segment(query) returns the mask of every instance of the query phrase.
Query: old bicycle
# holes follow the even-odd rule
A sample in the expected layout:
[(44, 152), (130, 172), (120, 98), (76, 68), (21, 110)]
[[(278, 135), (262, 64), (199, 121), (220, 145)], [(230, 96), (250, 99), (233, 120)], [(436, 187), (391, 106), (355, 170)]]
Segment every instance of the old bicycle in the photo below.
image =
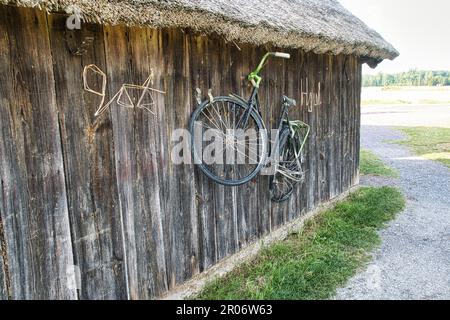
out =
[(248, 80), (252, 83), (253, 89), (248, 101), (235, 94), (229, 96), (213, 97), (199, 105), (192, 114), (189, 126), (191, 137), (191, 147), (194, 160), (204, 174), (217, 183), (228, 186), (237, 186), (242, 185), (250, 181), (266, 167), (269, 159), (274, 169), (270, 179), (270, 187), (272, 200), (276, 202), (283, 202), (290, 197), (296, 184), (303, 181), (304, 175), (302, 168), (304, 157), (303, 153), (310, 129), (307, 124), (299, 120), (290, 121), (288, 117), (289, 110), (297, 105), (295, 101), (283, 95), (282, 102), (282, 108), (274, 141), (270, 153), (268, 134), (262, 117), (258, 94), (262, 78), (261, 73), (269, 58), (274, 57), (289, 59), (290, 55), (286, 53), (270, 52), (264, 56), (256, 69), (248, 75)]

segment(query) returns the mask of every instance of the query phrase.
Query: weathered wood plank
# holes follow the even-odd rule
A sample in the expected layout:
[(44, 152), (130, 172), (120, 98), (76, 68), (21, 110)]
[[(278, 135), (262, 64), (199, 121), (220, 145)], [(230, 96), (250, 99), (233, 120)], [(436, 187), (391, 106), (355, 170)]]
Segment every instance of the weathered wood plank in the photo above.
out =
[[(302, 108), (300, 104), (299, 85), (300, 84), (299, 77), (299, 67), (300, 57), (301, 53), (300, 50), (290, 51), (291, 55), (291, 59), (285, 63), (286, 69), (285, 94), (290, 97), (294, 98), (297, 102), (297, 106), (290, 109), (289, 114), (289, 120), (304, 120), (302, 113)], [(294, 192), (290, 200), (289, 199), (287, 221), (291, 221), (301, 215), (303, 210), (303, 204), (301, 200), (301, 194), (304, 190), (305, 184), (301, 183), (296, 185)], [(303, 170), (305, 169), (303, 166)]]
[(359, 184), (359, 177), (360, 155), (360, 151), (361, 145), (360, 147), (361, 123), (361, 97), (362, 77), (362, 65), (359, 59), (357, 61), (357, 76), (356, 74), (357, 80), (356, 85), (358, 89), (355, 94), (356, 98), (355, 106), (357, 110), (356, 111), (356, 127), (357, 129), (355, 134), (354, 141), (356, 147), (355, 154), (356, 159), (354, 173), (355, 178), (354, 185)]
[[(266, 115), (264, 119), (267, 125), (267, 129), (276, 129), (277, 122), (279, 118), (281, 110), (281, 96), (287, 92), (284, 92), (284, 74), (283, 59), (273, 58), (267, 66), (264, 72), (264, 101), (262, 113)], [(271, 216), (270, 225), (266, 232), (274, 230), (284, 223), (288, 205), (286, 202), (281, 204), (271, 203), (269, 185), (266, 181), (259, 186), (260, 200), (258, 204), (261, 207), (271, 208)], [(280, 51), (275, 49), (272, 51)], [(271, 138), (274, 139), (273, 135)]]
[[(347, 76), (348, 62), (349, 62), (348, 57), (344, 57), (343, 61), (341, 77), (342, 85), (341, 100), (342, 106), (342, 113), (343, 121), (349, 121), (351, 117), (350, 113), (348, 111), (348, 80)], [(348, 163), (348, 143), (347, 138), (349, 133), (351, 129), (351, 124), (349, 123), (342, 128), (341, 142), (342, 152), (342, 158), (344, 162), (342, 164), (342, 179), (341, 177), (342, 185), (342, 189), (343, 191), (347, 184), (347, 173), (348, 169), (345, 167)]]
[[(82, 30), (68, 31), (65, 26), (66, 15), (52, 15), (48, 16), (52, 51), (58, 53), (53, 56), (57, 105), (59, 110), (59, 120), (61, 128), (61, 138), (63, 149), (69, 208), (76, 264), (80, 269), (81, 280), (80, 287), (80, 299), (126, 299), (125, 271), (121, 233), (120, 215), (115, 168), (114, 151), (111, 120), (108, 113), (95, 120), (94, 114), (100, 102), (99, 97), (83, 91), (83, 80), (81, 76), (84, 65), (95, 64), (106, 73), (102, 28), (98, 25), (83, 25)], [(81, 56), (72, 54), (67, 47), (67, 40), (75, 48), (85, 41), (86, 37), (93, 37), (94, 41)], [(101, 78), (90, 77), (90, 86), (101, 90)]]
[[(237, 250), (237, 236), (235, 230), (234, 218), (237, 214), (236, 206), (233, 202), (233, 188), (228, 187), (218, 184), (213, 185), (214, 201), (214, 206), (217, 236), (219, 241), (217, 241), (217, 256), (219, 260), (226, 258)], [(208, 41), (209, 66), (210, 70), (221, 70), (221, 72), (212, 73), (209, 84), (214, 96), (222, 96), (226, 95), (231, 91), (229, 77), (226, 73), (229, 72), (230, 59), (226, 52), (227, 51), (226, 44), (213, 38)]]
[[(9, 291), (9, 283), (10, 279), (8, 267), (8, 263), (7, 252), (3, 222), (1, 217), (2, 215), (0, 211), (0, 300), (5, 300), (9, 299), (10, 292)], [(2, 207), (3, 199), (3, 194), (1, 191), (0, 196), (0, 208)]]
[(349, 88), (348, 93), (348, 100), (349, 102), (348, 109), (351, 115), (348, 121), (352, 121), (351, 128), (347, 137), (348, 142), (349, 146), (349, 153), (348, 157), (350, 162), (347, 174), (347, 181), (348, 185), (346, 187), (352, 186), (354, 164), (356, 159), (354, 159), (354, 143), (353, 138), (355, 135), (355, 129), (356, 131), (355, 124), (356, 108), (354, 105), (355, 101), (354, 94), (353, 85), (356, 81), (350, 76), (356, 72), (354, 61), (355, 63), (355, 59), (351, 59), (348, 71), (349, 71), (349, 76), (348, 74), (349, 79), (348, 84)]
[[(126, 142), (127, 146), (118, 149), (119, 156), (126, 165), (118, 170), (120, 175), (125, 174), (124, 180), (119, 181), (119, 188), (131, 188), (132, 192), (127, 211), (124, 211), (124, 226), (125, 238), (131, 239), (124, 244), (128, 254), (127, 264), (131, 299), (147, 299), (158, 295), (167, 290), (166, 265), (164, 253), (164, 241), (162, 233), (162, 211), (159, 194), (159, 177), (156, 154), (155, 125), (158, 121), (150, 112), (144, 109), (128, 109), (115, 105), (117, 118), (117, 122), (113, 121), (113, 128), (122, 134), (115, 138), (121, 143)], [(149, 53), (147, 46), (148, 37), (145, 29), (109, 28), (108, 33), (107, 47), (115, 46), (123, 48), (114, 59), (109, 60), (111, 64), (120, 63), (123, 67), (120, 73), (115, 73), (115, 82), (142, 84), (152, 72), (148, 58)], [(138, 100), (141, 91), (129, 92), (135, 104)]]
[[(225, 256), (228, 256), (239, 250), (238, 228), (237, 199), (238, 187), (224, 188), (224, 217), (222, 221), (219, 219), (218, 229), (224, 229), (226, 233), (225, 237), (227, 244), (227, 248), (225, 251)], [(232, 44), (228, 44), (216, 39), (215, 41), (219, 50), (219, 64), (222, 68), (222, 72), (218, 73), (218, 82), (214, 85), (217, 87), (216, 92), (222, 95), (226, 95), (237, 91), (232, 86), (231, 66), (232, 62), (230, 54)]]
[[(242, 247), (252, 241), (257, 239), (260, 233), (260, 224), (259, 220), (260, 214), (257, 209), (257, 184), (255, 179), (245, 185), (237, 187), (237, 202), (238, 230), (240, 246)], [(247, 75), (251, 72), (256, 60), (253, 48), (247, 45), (239, 44), (240, 49), (233, 48), (234, 52), (232, 55), (232, 59), (233, 65), (231, 69), (236, 71), (231, 71), (234, 75), (234, 79), (232, 84), (233, 92), (235, 92), (246, 100), (247, 100), (251, 92), (251, 87), (247, 79)]]
[[(256, 233), (254, 237), (258, 238), (270, 232), (272, 223), (271, 218), (271, 210), (270, 205), (263, 205), (269, 203), (270, 199), (270, 195), (268, 193), (268, 177), (262, 176), (258, 176), (247, 185), (248, 197), (245, 201), (249, 207), (249, 220), (252, 224), (256, 223), (257, 227)], [(261, 114), (266, 126), (266, 129), (270, 129), (270, 125), (268, 121), (271, 117), (271, 104), (267, 97), (269, 91), (267, 90), (270, 79), (270, 65), (269, 63), (263, 71), (263, 79), (261, 83), (261, 87), (259, 93), (259, 98), (261, 109)], [(259, 48), (249, 47), (248, 52), (248, 58), (244, 60), (245, 70), (245, 76), (255, 69), (266, 51), (266, 48)], [(252, 88), (250, 83), (246, 81), (245, 85), (248, 86), (247, 98), (250, 95)], [(262, 212), (258, 209), (262, 207), (266, 208), (264, 212)]]
[[(311, 130), (307, 145), (308, 145), (308, 167), (306, 184), (307, 182), (307, 192), (306, 205), (308, 211), (314, 209), (317, 192), (317, 159), (318, 155), (317, 148), (317, 119), (316, 108), (312, 108), (312, 112), (307, 112), (306, 122), (310, 125)], [(313, 55), (307, 52), (304, 56), (304, 61), (302, 73), (303, 75), (303, 91), (306, 92), (306, 84), (308, 84), (308, 88), (312, 88), (314, 84), (312, 80), (314, 78), (313, 61)], [(305, 106), (307, 111), (307, 106)]]
[(148, 61), (150, 68), (153, 73), (153, 85), (157, 88), (166, 92), (166, 95), (157, 95), (156, 99), (155, 112), (159, 121), (153, 122), (154, 134), (153, 138), (156, 142), (155, 147), (156, 160), (157, 165), (160, 203), (162, 215), (161, 217), (162, 233), (162, 238), (164, 242), (164, 257), (160, 258), (165, 260), (165, 273), (164, 277), (168, 288), (176, 285), (173, 276), (171, 260), (173, 255), (172, 248), (173, 239), (171, 235), (172, 215), (168, 210), (170, 189), (169, 183), (171, 179), (169, 173), (169, 168), (168, 166), (171, 156), (168, 142), (171, 138), (165, 124), (165, 119), (172, 111), (171, 107), (167, 109), (167, 95), (171, 95), (168, 90), (165, 65), (163, 64), (166, 49), (164, 43), (167, 33), (160, 30), (152, 29), (147, 30), (148, 44)]
[[(267, 123), (268, 129), (277, 129), (278, 121), (281, 111), (282, 95), (288, 93), (284, 91), (285, 87), (285, 69), (284, 60), (277, 58), (273, 58), (267, 66), (264, 72), (264, 85), (263, 89), (264, 95), (263, 114), (266, 114), (265, 121)], [(286, 222), (287, 213), (289, 209), (289, 202), (279, 203), (272, 203), (270, 197), (270, 191), (267, 177), (264, 182), (260, 187), (260, 200), (258, 204), (261, 207), (266, 207), (271, 209), (270, 229), (266, 231), (274, 230)], [(274, 140), (275, 136), (271, 135), (271, 139)], [(281, 51), (276, 49), (275, 49), (272, 51)]]
[[(2, 169), (0, 172), (0, 177), (3, 177), (0, 181), (0, 300), (5, 300), (9, 298), (9, 286), (10, 276), (8, 270), (8, 256), (5, 231), (5, 225), (3, 221), (3, 217), (6, 217), (6, 202), (3, 178), (6, 175)], [(0, 23), (0, 75), (4, 77), (10, 74), (9, 68), (10, 56), (9, 52), (5, 49), (9, 47), (9, 37), (6, 26), (2, 23)], [(6, 114), (10, 108), (10, 104), (7, 95), (7, 87), (2, 81), (0, 84), (0, 116)], [(4, 149), (6, 145), (4, 139), (10, 135), (10, 128), (8, 123), (0, 117), (0, 154), (3, 154), (7, 151)], [(5, 12), (0, 11), (0, 19), (4, 20), (6, 19)], [(3, 157), (0, 156), (1, 163), (0, 161), (1, 168), (3, 168)]]
[(328, 194), (330, 199), (335, 198), (334, 182), (334, 174), (335, 170), (334, 161), (335, 157), (334, 148), (334, 141), (335, 137), (334, 126), (334, 109), (332, 101), (333, 87), (333, 56), (328, 54), (324, 56), (325, 60), (324, 81), (324, 91), (322, 96), (322, 100), (325, 107), (328, 111), (328, 132), (327, 137), (328, 141), (327, 152), (328, 161), (327, 168), (328, 176), (327, 174), (328, 184)]
[[(200, 271), (206, 270), (217, 262), (216, 224), (213, 194), (213, 188), (214, 182), (205, 176), (197, 166), (194, 170), (195, 177), (196, 193), (196, 201), (198, 214), (199, 250), (199, 265)], [(190, 65), (192, 90), (199, 88), (202, 92), (201, 100), (204, 100), (208, 89), (209, 67), (208, 44), (207, 37), (198, 35), (190, 37), (191, 43)], [(197, 106), (197, 101), (193, 99), (191, 109), (192, 113)]]
[(355, 58), (355, 77), (356, 79), (353, 85), (355, 86), (354, 95), (354, 103), (353, 107), (355, 108), (355, 129), (352, 143), (353, 142), (355, 147), (353, 156), (355, 160), (352, 174), (353, 178), (352, 181), (352, 185), (356, 185), (359, 183), (359, 179), (360, 149), (360, 139), (361, 117), (361, 97), (362, 77), (362, 67), (359, 58)]
[[(118, 106), (117, 103), (113, 103), (110, 110), (113, 130), (116, 174), (118, 183), (118, 189), (120, 208), (121, 224), (123, 235), (124, 254), (126, 269), (127, 298), (134, 299), (138, 299), (139, 295), (139, 288), (137, 272), (137, 254), (135, 246), (134, 219), (135, 208), (134, 197), (136, 188), (134, 182), (134, 178), (136, 174), (136, 166), (134, 156), (136, 152), (134, 141), (134, 110)], [(128, 56), (128, 35), (125, 27), (120, 26), (116, 27), (103, 27), (106, 57), (106, 65), (108, 82), (107, 87), (107, 93), (108, 97), (113, 97), (121, 88), (124, 83), (134, 83), (136, 79), (133, 79), (131, 73), (131, 62)]]
[[(322, 102), (317, 108), (319, 112), (318, 116), (320, 120), (320, 134), (319, 136), (320, 142), (319, 161), (320, 159), (318, 180), (319, 184), (319, 202), (326, 202), (329, 198), (329, 176), (328, 172), (329, 154), (329, 120), (331, 116), (329, 107), (327, 108), (328, 105), (322, 101)], [(318, 84), (321, 83), (321, 90), (324, 89), (323, 85), (325, 81), (325, 72), (326, 62), (324, 56), (317, 56), (318, 61), (317, 64), (317, 77), (315, 83), (315, 91), (319, 90), (318, 89)]]
[[(312, 206), (313, 208), (317, 206), (320, 202), (320, 196), (321, 182), (320, 178), (321, 170), (321, 162), (322, 144), (323, 142), (321, 138), (322, 130), (322, 123), (323, 115), (321, 112), (321, 106), (313, 106), (313, 118), (312, 122), (315, 124), (314, 137), (314, 145), (315, 149), (314, 156), (314, 188), (314, 198)], [(309, 85), (310, 90), (314, 90), (316, 88), (318, 79), (317, 70), (319, 56), (311, 53), (307, 53), (310, 57), (310, 62), (308, 70), (308, 74), (312, 76), (308, 78), (310, 82)]]
[[(234, 206), (233, 210), (234, 216), (234, 228), (235, 246), (237, 250), (246, 246), (251, 236), (251, 227), (248, 220), (249, 214), (249, 205), (247, 196), (248, 188), (245, 186), (233, 187), (233, 196)], [(231, 44), (229, 47), (229, 65), (227, 69), (228, 77), (228, 91), (223, 92), (223, 94), (235, 93), (243, 97), (248, 97), (248, 92), (244, 67), (245, 52), (248, 52), (248, 47), (241, 44)]]
[[(297, 101), (297, 107), (292, 107), (289, 111), (289, 120), (302, 120), (301, 109), (299, 98), (300, 97), (298, 87), (299, 83), (298, 79), (299, 69), (299, 60), (300, 50), (290, 50), (291, 59), (287, 60), (285, 64), (285, 69), (286, 79), (284, 87), (284, 93), (289, 97), (291, 97)], [(294, 189), (291, 199), (289, 199), (287, 221), (291, 221), (293, 219), (297, 217), (301, 214), (301, 191), (303, 187), (303, 184), (298, 184)]]
[[(170, 160), (173, 143), (165, 144), (167, 158), (163, 159), (167, 166), (163, 174), (168, 180), (165, 186), (165, 212), (168, 218), (165, 222), (165, 233), (170, 239), (169, 278), (169, 283), (171, 287), (182, 282), (198, 272), (198, 249), (197, 216), (195, 196), (195, 182), (193, 165), (176, 165)], [(169, 140), (174, 129), (184, 129), (188, 127), (192, 102), (192, 90), (190, 82), (190, 68), (188, 59), (190, 50), (186, 35), (179, 30), (172, 29), (163, 31), (162, 40), (162, 60), (164, 73), (165, 91), (169, 93), (164, 101), (167, 112), (164, 120), (165, 130)]]
[(74, 267), (62, 154), (55, 96), (54, 78), (52, 68), (52, 53), (50, 47), (45, 13), (35, 10), (1, 6), (0, 32), (9, 36), (8, 45), (0, 47), (0, 77), (9, 81), (1, 81), (0, 88), (1, 105), (0, 109), (1, 137), (0, 141), (1, 175), (3, 199), (1, 212), (4, 229), (11, 288), (11, 297), (17, 299), (77, 299), (77, 291), (68, 285), (68, 268)]
[[(301, 102), (301, 84), (305, 76), (304, 72), (305, 54), (302, 50), (298, 50), (297, 54), (296, 69), (295, 67), (296, 73), (295, 78), (297, 82), (296, 90), (296, 94), (298, 105), (298, 115), (299, 119), (309, 124), (308, 113), (307, 108)], [(297, 210), (302, 213), (302, 214), (306, 212), (308, 204), (307, 199), (309, 184), (308, 185), (309, 177), (309, 173), (310, 168), (309, 157), (310, 150), (309, 141), (305, 144), (304, 151), (305, 161), (303, 165), (303, 169), (305, 172), (305, 180), (302, 185), (298, 188), (299, 196), (297, 203)], [(312, 138), (309, 137), (308, 140)]]
[[(25, 297), (25, 283), (21, 284), (20, 278), (24, 276), (25, 271), (29, 276), (31, 272), (21, 268), (19, 260), (26, 244), (15, 239), (18, 232), (17, 227), (15, 227), (22, 218), (15, 213), (27, 212), (27, 199), (24, 199), (26, 190), (26, 178), (22, 175), (21, 168), (19, 168), (18, 155), (15, 139), (20, 137), (24, 134), (19, 131), (21, 136), (15, 135), (14, 131), (15, 119), (13, 111), (14, 105), (13, 89), (11, 81), (0, 81), (0, 155), (1, 181), (0, 216), (2, 221), (1, 230), (3, 238), (1, 243), (4, 290), (6, 289), (6, 281), (13, 282), (13, 287), (10, 289), (15, 298)], [(11, 12), (7, 12), (5, 8), (1, 8), (0, 15), (0, 39), (1, 43), (0, 50), (0, 75), (3, 79), (7, 79), (11, 78), (13, 74), (10, 49), (12, 40), (8, 28), (7, 21), (8, 17), (11, 18)], [(11, 265), (12, 274), (6, 274), (6, 265)]]
[[(145, 109), (130, 109), (113, 104), (112, 112), (116, 158), (116, 166), (122, 214), (127, 266), (129, 294), (130, 299), (144, 299), (156, 296), (167, 290), (168, 286), (166, 267), (165, 245), (163, 233), (162, 205), (160, 201), (159, 167), (157, 163), (159, 157), (156, 148), (157, 135), (155, 135), (159, 127), (155, 126), (159, 121)], [(112, 54), (106, 58), (111, 81), (109, 90), (113, 94), (119, 90), (123, 83), (140, 84), (152, 73), (151, 67), (156, 62), (148, 63), (149, 48), (145, 45), (149, 39), (146, 29), (127, 29), (123, 27), (112, 27), (105, 30), (105, 47)], [(155, 107), (156, 117), (160, 117), (159, 110), (159, 106)], [(156, 97), (158, 105), (164, 102), (160, 97)], [(137, 92), (136, 98), (135, 104), (141, 92)]]
[(339, 135), (340, 139), (341, 160), (340, 165), (341, 164), (340, 188), (340, 192), (345, 191), (346, 181), (346, 175), (347, 169), (345, 166), (347, 163), (347, 144), (346, 138), (350, 125), (348, 124), (344, 126), (343, 124), (346, 122), (349, 115), (347, 113), (348, 108), (347, 93), (347, 85), (346, 68), (348, 57), (346, 56), (342, 56), (341, 64), (340, 81), (341, 85), (340, 90), (340, 103), (341, 113), (340, 111), (341, 119), (341, 134)]
[(341, 83), (341, 75), (340, 77), (341, 69), (341, 57), (339, 56), (334, 57), (333, 74), (333, 81), (334, 85), (333, 94), (333, 107), (335, 111), (334, 132), (335, 136), (334, 143), (334, 153), (335, 157), (334, 166), (335, 167), (334, 174), (334, 183), (335, 195), (339, 195), (341, 191), (341, 166), (342, 160), (340, 140), (342, 118), (342, 114), (340, 98), (341, 90), (340, 91)]
[[(147, 110), (135, 110), (133, 125), (135, 129), (134, 136), (134, 142), (136, 150), (135, 158), (136, 168), (136, 175), (133, 180), (135, 187), (134, 201), (136, 205), (133, 218), (134, 219), (135, 249), (137, 254), (136, 265), (139, 289), (138, 299), (147, 299), (161, 294), (168, 289), (166, 269), (166, 263), (164, 251), (165, 245), (163, 235), (162, 217), (163, 213), (160, 199), (159, 166), (156, 150), (157, 138), (157, 133), (160, 128), (160, 114), (151, 115)], [(158, 62), (152, 55), (153, 46), (151, 37), (145, 29), (134, 28), (128, 29), (129, 57), (132, 62), (131, 69), (134, 82), (142, 83), (148, 76), (152, 74), (150, 86), (154, 86), (154, 70)], [(154, 94), (155, 101), (160, 104), (164, 103), (164, 96), (160, 94)], [(157, 110), (155, 105), (152, 109)]]

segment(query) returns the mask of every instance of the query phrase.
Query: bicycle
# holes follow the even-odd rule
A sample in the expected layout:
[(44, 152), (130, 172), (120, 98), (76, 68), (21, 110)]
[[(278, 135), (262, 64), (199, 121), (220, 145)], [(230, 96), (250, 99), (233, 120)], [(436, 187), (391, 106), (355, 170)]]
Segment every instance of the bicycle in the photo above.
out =
[[(267, 131), (262, 117), (258, 94), (262, 79), (261, 72), (270, 57), (289, 59), (291, 54), (276, 52), (269, 52), (264, 55), (257, 68), (247, 76), (253, 87), (252, 92), (248, 100), (234, 94), (227, 96), (214, 97), (210, 96), (209, 100), (200, 103), (191, 116), (189, 127), (191, 135), (191, 150), (194, 161), (205, 175), (217, 183), (227, 186), (239, 186), (249, 182), (266, 167), (269, 154), (269, 147)], [(274, 143), (275, 147), (270, 153), (270, 158), (275, 160), (274, 172), (270, 179), (270, 188), (272, 200), (276, 202), (286, 201), (292, 195), (294, 186), (304, 180), (304, 173), (302, 166), (304, 159), (303, 151), (310, 131), (308, 124), (298, 120), (290, 121), (288, 117), (289, 109), (296, 106), (296, 101), (283, 95), (282, 104), (282, 109), (278, 123), (278, 129)]]

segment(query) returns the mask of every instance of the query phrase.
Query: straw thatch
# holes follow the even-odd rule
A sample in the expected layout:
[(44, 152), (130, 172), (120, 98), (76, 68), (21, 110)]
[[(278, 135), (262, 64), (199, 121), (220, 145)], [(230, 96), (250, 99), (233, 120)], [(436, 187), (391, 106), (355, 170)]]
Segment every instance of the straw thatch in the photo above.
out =
[(8, 0), (0, 0), (0, 3), (39, 8), (48, 11), (64, 11), (68, 13), (79, 12), (86, 21), (107, 24), (123, 24), (137, 26), (190, 28), (200, 32), (220, 34), (230, 41), (249, 43), (259, 45), (268, 43), (283, 47), (299, 48), (317, 53), (352, 54), (380, 61), (384, 59), (394, 59), (399, 53), (376, 32), (367, 26), (335, 0), (173, 0)]

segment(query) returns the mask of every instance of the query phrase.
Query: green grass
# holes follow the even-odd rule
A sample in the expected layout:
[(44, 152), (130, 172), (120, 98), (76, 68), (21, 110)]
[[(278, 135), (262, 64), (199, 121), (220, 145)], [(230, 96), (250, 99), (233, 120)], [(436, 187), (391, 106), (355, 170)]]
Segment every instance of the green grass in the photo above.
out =
[(372, 152), (368, 150), (361, 150), (360, 157), (360, 170), (361, 174), (366, 175), (371, 175), (391, 177), (398, 177), (398, 172), (395, 170), (387, 166)]
[(326, 299), (332, 297), (338, 287), (343, 286), (350, 277), (360, 268), (370, 260), (369, 252), (381, 242), (377, 232), (381, 228), (397, 214), (404, 206), (404, 198), (397, 189), (390, 187), (381, 188), (363, 188), (353, 194), (345, 201), (339, 203), (333, 208), (312, 219), (308, 220), (303, 228), (297, 234), (292, 234), (285, 240), (272, 245), (264, 249), (253, 261), (243, 264), (234, 271), (219, 279), (207, 285), (197, 298), (210, 300), (223, 299), (235, 299), (239, 300), (256, 299), (294, 300), (299, 299), (309, 300), (316, 299)]
[(441, 128), (419, 127), (406, 128), (405, 127), (397, 128), (407, 134), (408, 139), (403, 141), (395, 141), (395, 143), (406, 145), (410, 147), (415, 153), (428, 159), (438, 161), (450, 167), (450, 128)]

